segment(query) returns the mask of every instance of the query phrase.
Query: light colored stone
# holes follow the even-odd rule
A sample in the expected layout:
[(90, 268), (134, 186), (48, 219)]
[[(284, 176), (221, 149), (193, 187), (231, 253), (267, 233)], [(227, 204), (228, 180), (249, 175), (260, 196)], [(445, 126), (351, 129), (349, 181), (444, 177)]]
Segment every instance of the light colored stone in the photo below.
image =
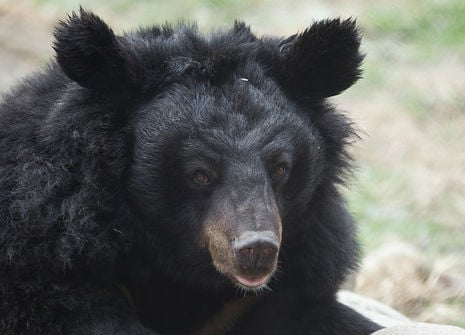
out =
[(413, 322), (400, 313), (386, 305), (369, 298), (364, 297), (349, 291), (341, 290), (338, 294), (338, 300), (342, 303), (350, 307), (366, 317), (382, 326), (387, 327), (371, 335), (465, 335), (465, 330), (457, 327), (443, 325)]
[(465, 330), (457, 327), (441, 325), (434, 324), (420, 323), (406, 323), (408, 324), (394, 326), (380, 330), (371, 335), (465, 335)]
[(349, 291), (342, 290), (338, 292), (338, 300), (374, 322), (385, 327), (393, 326), (410, 322), (408, 318), (402, 314), (386, 305), (374, 300)]

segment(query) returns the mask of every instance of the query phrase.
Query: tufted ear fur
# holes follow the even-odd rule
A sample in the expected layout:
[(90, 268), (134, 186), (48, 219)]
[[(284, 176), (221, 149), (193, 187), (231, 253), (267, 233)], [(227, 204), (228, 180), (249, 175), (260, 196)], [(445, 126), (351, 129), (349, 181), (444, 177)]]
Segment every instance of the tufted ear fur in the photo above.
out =
[(360, 66), (364, 57), (359, 50), (361, 38), (355, 20), (349, 19), (343, 21), (337, 19), (316, 22), (302, 33), (294, 35), (282, 41), (279, 45), (279, 60), (280, 76), (284, 81), (284, 86), (294, 95), (301, 97), (315, 97), (323, 98), (339, 94), (357, 81), (361, 73)]
[(81, 8), (79, 13), (73, 12), (66, 21), (61, 21), (55, 30), (55, 36), (54, 49), (56, 53), (57, 62), (68, 77), (82, 86), (94, 90), (110, 92), (120, 91), (127, 87), (130, 83), (124, 51), (119, 43), (117, 38), (109, 26), (97, 16)]

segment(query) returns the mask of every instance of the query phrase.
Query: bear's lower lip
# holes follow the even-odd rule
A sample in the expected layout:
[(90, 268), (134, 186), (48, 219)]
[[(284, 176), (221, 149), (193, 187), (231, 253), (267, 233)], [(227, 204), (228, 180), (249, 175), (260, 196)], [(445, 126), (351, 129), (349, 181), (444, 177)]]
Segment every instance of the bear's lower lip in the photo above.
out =
[(266, 284), (270, 276), (268, 275), (261, 277), (246, 277), (238, 275), (233, 276), (237, 281), (239, 283), (244, 286), (252, 288), (255, 288), (263, 285)]

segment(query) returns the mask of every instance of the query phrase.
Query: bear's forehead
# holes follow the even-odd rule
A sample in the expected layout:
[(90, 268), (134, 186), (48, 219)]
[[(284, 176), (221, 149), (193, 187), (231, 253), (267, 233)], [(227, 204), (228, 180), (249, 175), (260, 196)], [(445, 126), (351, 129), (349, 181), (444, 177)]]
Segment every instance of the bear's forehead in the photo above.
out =
[(168, 104), (162, 103), (166, 108), (170, 109), (169, 102), (175, 113), (182, 114), (189, 119), (191, 124), (202, 129), (221, 129), (225, 132), (237, 132), (241, 130), (248, 131), (257, 127), (268, 127), (278, 126), (284, 123), (300, 123), (296, 112), (296, 108), (273, 83), (261, 78), (254, 78), (246, 73), (237, 73), (225, 82), (215, 85), (208, 82), (192, 81), (182, 85), (175, 85), (168, 95)]
[[(294, 113), (291, 106), (282, 106), (278, 103), (269, 99), (255, 89), (246, 91), (247, 93), (242, 96), (236, 91), (235, 95), (216, 99), (211, 96), (202, 98), (210, 100), (210, 109), (197, 111), (193, 126), (195, 130), (189, 137), (201, 147), (215, 148), (219, 152), (236, 153), (240, 155), (247, 153), (252, 155), (262, 153), (267, 150), (289, 149), (295, 145), (295, 139), (303, 133), (311, 133), (310, 127), (306, 126)], [(200, 106), (205, 106), (201, 102)]]
[(307, 119), (304, 119), (295, 104), (287, 98), (276, 82), (266, 76), (261, 69), (250, 64), (239, 64), (234, 71), (220, 82), (205, 80), (201, 77), (187, 75), (179, 81), (166, 88), (163, 93), (155, 96), (147, 108), (140, 122), (142, 129), (143, 137), (150, 136), (149, 142), (156, 141), (162, 138), (172, 138), (176, 141), (193, 144), (190, 148), (198, 147), (201, 151), (207, 147), (212, 148), (219, 152), (257, 153), (262, 151), (273, 143), (277, 145), (290, 146), (298, 136), (298, 141), (308, 141), (309, 136), (315, 131)]
[(207, 143), (226, 146), (231, 150), (233, 146), (248, 148), (264, 146), (280, 133), (285, 132), (290, 136), (305, 127), (301, 118), (297, 116), (294, 106), (286, 100), (284, 96), (276, 96), (276, 88), (271, 89), (254, 84), (253, 80), (247, 81), (238, 76), (220, 85), (213, 85), (202, 82), (194, 82), (181, 85), (176, 85), (157, 102), (154, 113), (162, 112), (166, 115), (164, 119), (171, 125), (168, 129), (182, 129), (186, 136), (200, 138)]

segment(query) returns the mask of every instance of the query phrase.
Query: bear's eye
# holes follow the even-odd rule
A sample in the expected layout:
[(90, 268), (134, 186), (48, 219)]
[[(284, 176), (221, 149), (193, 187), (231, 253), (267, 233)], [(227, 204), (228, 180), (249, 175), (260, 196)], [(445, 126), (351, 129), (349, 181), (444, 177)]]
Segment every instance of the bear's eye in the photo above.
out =
[(201, 185), (205, 185), (210, 183), (210, 179), (208, 175), (205, 171), (197, 170), (199, 171), (194, 172), (193, 177), (193, 181), (197, 184)]
[(271, 173), (272, 177), (276, 178), (280, 178), (285, 176), (287, 171), (287, 167), (285, 163), (281, 163), (272, 168)]

